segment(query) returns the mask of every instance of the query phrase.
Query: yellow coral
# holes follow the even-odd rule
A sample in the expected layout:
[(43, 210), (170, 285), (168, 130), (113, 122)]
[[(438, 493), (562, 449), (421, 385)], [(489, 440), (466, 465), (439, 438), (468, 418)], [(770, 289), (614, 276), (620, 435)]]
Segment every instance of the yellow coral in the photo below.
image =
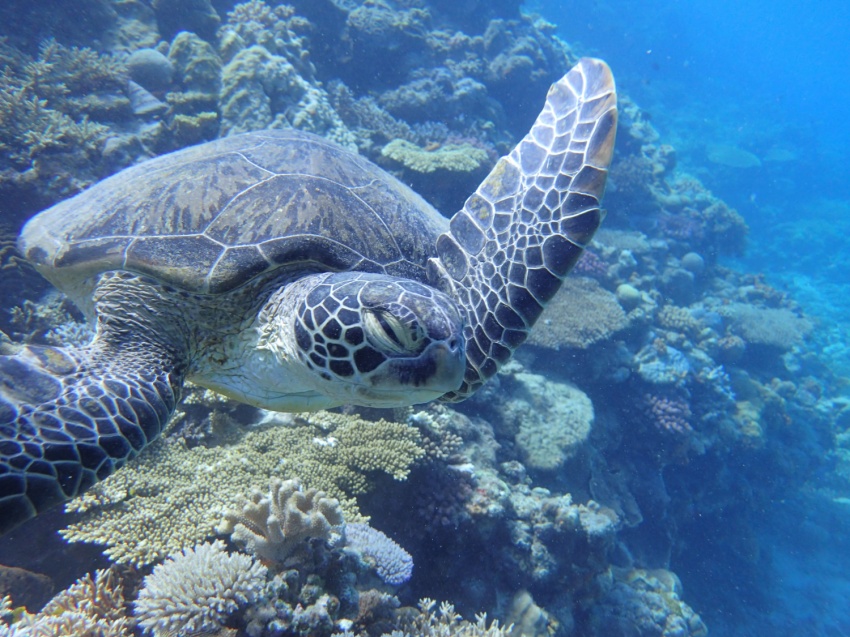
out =
[(320, 413), (297, 415), (276, 415), (280, 422), (257, 427), (239, 435), (233, 444), (213, 448), (197, 447), (190, 449), (180, 441), (165, 439), (152, 444), (136, 460), (67, 505), (67, 510), (83, 513), (83, 519), (60, 532), (66, 539), (106, 545), (105, 554), (118, 563), (149, 564), (200, 542), (212, 534), (225, 512), (238, 506), (244, 494), (275, 477), (300, 479), (306, 487), (318, 489), (339, 500), (347, 521), (363, 520), (353, 496), (370, 489), (369, 473), (385, 472), (402, 481), (414, 462), (424, 456), (417, 429), (384, 420), (370, 422), (354, 416)]
[[(123, 585), (114, 567), (97, 571), (93, 580), (90, 574), (80, 579), (67, 589), (58, 594), (37, 614), (23, 613), (15, 623), (11, 634), (54, 635), (73, 635), (77, 637), (131, 637), (133, 622), (125, 613), (125, 603), (123, 593)], [(0, 600), (0, 613), (6, 606)], [(2, 630), (2, 621), (0, 621), (0, 633), (5, 634)]]
[(468, 144), (446, 144), (434, 150), (423, 149), (412, 143), (402, 139), (395, 139), (382, 148), (382, 155), (400, 163), (411, 170), (421, 173), (432, 173), (439, 170), (455, 172), (472, 172), (478, 169), (488, 161), (488, 156), (486, 151)]
[(701, 323), (685, 308), (672, 305), (666, 305), (660, 309), (657, 317), (661, 326), (681, 333), (690, 336), (696, 336), (701, 331), (702, 327)]

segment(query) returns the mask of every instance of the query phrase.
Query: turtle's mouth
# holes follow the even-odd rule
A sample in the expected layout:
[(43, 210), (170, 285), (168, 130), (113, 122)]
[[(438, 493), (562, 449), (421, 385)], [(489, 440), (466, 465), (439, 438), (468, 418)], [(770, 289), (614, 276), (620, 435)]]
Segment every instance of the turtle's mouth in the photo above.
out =
[(385, 364), (386, 370), (383, 375), (388, 388), (393, 389), (392, 384), (397, 385), (397, 391), (405, 391), (418, 390), (435, 393), (439, 395), (458, 389), (462, 382), (466, 367), (464, 348), (459, 338), (455, 338), (450, 341), (440, 341), (432, 343), (417, 357), (389, 359)]

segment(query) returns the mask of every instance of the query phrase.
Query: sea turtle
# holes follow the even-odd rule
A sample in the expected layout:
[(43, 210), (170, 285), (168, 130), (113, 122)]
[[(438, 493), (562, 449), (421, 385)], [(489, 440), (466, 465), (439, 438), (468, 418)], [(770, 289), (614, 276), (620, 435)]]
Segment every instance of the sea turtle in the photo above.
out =
[(551, 88), (544, 107), (529, 133), (492, 171), (449, 222), (411, 190), (367, 160), (318, 137), (293, 130), (267, 130), (225, 138), (171, 153), (134, 166), (37, 215), (23, 227), (19, 240), (21, 254), (90, 316), (97, 335), (84, 347), (23, 346), (0, 357), (0, 532), (7, 531), (51, 506), (75, 496), (112, 473), (157, 438), (178, 403), (185, 379), (247, 403), (274, 410), (311, 410), (341, 405), (402, 406), (434, 400), (459, 401), (478, 389), (518, 347), (604, 218), (600, 205), (616, 130), (616, 98), (613, 77), (604, 62), (585, 58)]

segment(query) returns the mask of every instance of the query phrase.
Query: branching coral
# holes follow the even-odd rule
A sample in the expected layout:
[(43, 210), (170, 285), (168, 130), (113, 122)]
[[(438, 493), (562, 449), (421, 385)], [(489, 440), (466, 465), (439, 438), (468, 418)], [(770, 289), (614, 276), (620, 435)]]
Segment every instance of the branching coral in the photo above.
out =
[(266, 582), (267, 568), (246, 555), (226, 552), (222, 541), (218, 540), (210, 544), (203, 544), (193, 548), (185, 549), (154, 568), (153, 572), (144, 579), (143, 586), (134, 604), (139, 626), (157, 637), (166, 637), (176, 634), (198, 634), (211, 633), (221, 628), (226, 618), (240, 607), (253, 602), (261, 595)]
[(236, 437), (226, 446), (188, 448), (180, 441), (165, 439), (152, 444), (137, 459), (68, 505), (68, 509), (83, 513), (82, 519), (60, 532), (67, 540), (104, 544), (109, 557), (119, 563), (149, 564), (212, 535), (224, 512), (238, 507), (245, 494), (258, 484), (267, 483), (271, 477), (298, 478), (308, 487), (321, 490), (338, 499), (349, 521), (362, 520), (353, 497), (370, 489), (372, 476), (382, 471), (398, 480), (405, 479), (413, 463), (424, 456), (418, 431), (403, 424), (384, 421), (371, 422), (340, 414), (318, 413), (295, 417), (281, 416), (288, 424), (262, 426)]
[(133, 622), (126, 616), (122, 582), (114, 568), (96, 571), (94, 579), (88, 574), (57, 595), (37, 614), (23, 613), (15, 623), (8, 627), (2, 625), (3, 605), (0, 601), (0, 637), (46, 637), (55, 635), (81, 637), (131, 637)]
[(419, 601), (419, 613), (409, 617), (401, 622), (401, 630), (392, 631), (391, 637), (508, 637), (512, 634), (512, 627), (501, 627), (497, 620), (488, 625), (486, 614), (482, 613), (477, 615), (474, 622), (465, 621), (455, 610), (453, 605), (447, 602), (441, 603), (438, 609), (436, 600), (426, 598)]
[(665, 305), (659, 311), (657, 317), (659, 324), (663, 327), (680, 332), (691, 337), (697, 336), (703, 327), (699, 320), (690, 313), (687, 308), (670, 305)]
[(338, 501), (314, 489), (303, 490), (298, 480), (285, 480), (273, 479), (267, 495), (255, 490), (239, 512), (227, 512), (224, 522), (218, 528), (219, 533), (232, 535), (232, 540), (259, 558), (283, 564), (303, 556), (308, 548), (308, 541), (312, 539), (330, 540), (333, 528), (343, 524), (343, 515)]
[(643, 398), (643, 407), (648, 420), (658, 429), (672, 433), (685, 435), (693, 431), (689, 421), (692, 415), (688, 402), (683, 397), (655, 394), (645, 394)]
[(346, 524), (345, 530), (346, 546), (356, 551), (373, 562), (377, 573), (384, 582), (391, 585), (399, 585), (409, 580), (412, 575), (413, 567), (413, 558), (406, 550), (382, 532), (366, 524), (358, 523)]

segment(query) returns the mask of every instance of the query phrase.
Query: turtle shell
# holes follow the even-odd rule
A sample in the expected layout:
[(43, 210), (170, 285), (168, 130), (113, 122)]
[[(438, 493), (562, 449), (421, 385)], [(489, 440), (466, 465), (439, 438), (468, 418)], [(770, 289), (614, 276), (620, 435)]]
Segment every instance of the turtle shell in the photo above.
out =
[(125, 170), (38, 214), (26, 224), (18, 241), (21, 251), (45, 277), (62, 289), (79, 293), (78, 286), (102, 271), (126, 270), (151, 276), (163, 282), (195, 293), (218, 294), (232, 290), (252, 279), (284, 267), (313, 271), (367, 271), (423, 280), (425, 264), (434, 253), (436, 238), (447, 229), (448, 221), (409, 188), (367, 160), (317, 136), (293, 130), (267, 130), (220, 139), (155, 158)]

